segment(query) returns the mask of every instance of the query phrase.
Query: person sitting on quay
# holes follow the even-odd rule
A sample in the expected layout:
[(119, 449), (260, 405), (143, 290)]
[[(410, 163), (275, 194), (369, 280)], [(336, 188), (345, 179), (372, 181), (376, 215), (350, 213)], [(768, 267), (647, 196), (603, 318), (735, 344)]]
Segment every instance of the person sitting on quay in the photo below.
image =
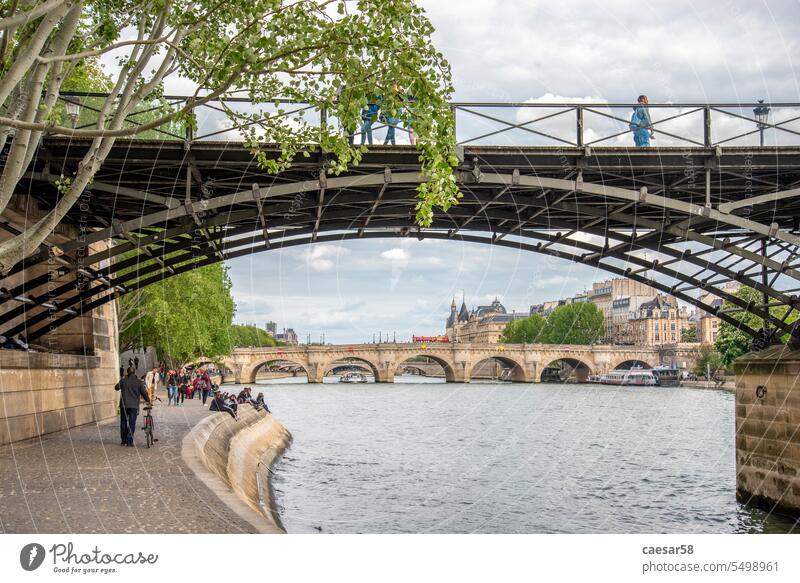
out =
[(130, 366), (127, 371), (127, 376), (116, 384), (115, 390), (120, 391), (120, 427), (121, 445), (130, 447), (133, 446), (134, 434), (136, 427), (136, 420), (139, 413), (140, 397), (152, 407), (152, 402), (144, 382), (136, 376), (136, 369)]
[(231, 415), (235, 420), (239, 420), (235, 408), (229, 405), (227, 401), (226, 394), (219, 391), (214, 393), (211, 403), (209, 407), (209, 411), (216, 412), (225, 412)]
[(252, 400), (251, 389), (250, 387), (244, 387), (240, 392), (238, 396), (238, 402), (241, 403), (248, 402)]
[(256, 405), (255, 404), (256, 410), (264, 409), (263, 410), (268, 413), (271, 413), (270, 409), (269, 409), (265, 400), (263, 392), (259, 392), (257, 397), (255, 401)]
[(638, 105), (633, 108), (633, 113), (630, 121), (629, 128), (633, 133), (634, 141), (636, 147), (650, 147), (650, 139), (655, 139), (655, 135), (652, 128), (653, 124), (646, 106), (649, 102), (647, 95), (640, 95), (638, 98)]

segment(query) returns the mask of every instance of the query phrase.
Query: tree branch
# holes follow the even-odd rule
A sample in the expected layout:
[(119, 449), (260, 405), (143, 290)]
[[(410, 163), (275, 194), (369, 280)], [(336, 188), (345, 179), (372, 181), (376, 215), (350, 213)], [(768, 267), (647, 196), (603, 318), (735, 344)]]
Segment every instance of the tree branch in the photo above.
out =
[(49, 0), (37, 6), (26, 12), (20, 13), (14, 16), (0, 19), (0, 30), (6, 30), (10, 28), (23, 26), (32, 21), (63, 4), (67, 0)]
[(156, 39), (122, 41), (102, 48), (58, 56), (48, 57), (39, 56), (36, 60), (40, 63), (52, 63), (58, 61), (67, 61), (79, 59), (84, 59), (101, 55), (121, 47), (133, 45), (147, 45), (158, 44), (168, 40), (168, 36), (164, 36)]

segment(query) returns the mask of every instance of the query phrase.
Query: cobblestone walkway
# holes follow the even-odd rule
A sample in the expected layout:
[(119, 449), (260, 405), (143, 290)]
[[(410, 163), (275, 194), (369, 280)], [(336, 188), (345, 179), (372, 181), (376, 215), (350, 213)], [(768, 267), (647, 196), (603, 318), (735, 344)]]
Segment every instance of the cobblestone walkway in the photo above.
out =
[(197, 399), (177, 408), (158, 403), (154, 411), (157, 442), (151, 450), (145, 447), (140, 415), (133, 448), (120, 446), (119, 423), (117, 418), (109, 422), (85, 426), (47, 435), (41, 438), (0, 447), (0, 533), (231, 533), (254, 532), (253, 527), (233, 512), (193, 474), (181, 458), (181, 440), (198, 421), (209, 414)]

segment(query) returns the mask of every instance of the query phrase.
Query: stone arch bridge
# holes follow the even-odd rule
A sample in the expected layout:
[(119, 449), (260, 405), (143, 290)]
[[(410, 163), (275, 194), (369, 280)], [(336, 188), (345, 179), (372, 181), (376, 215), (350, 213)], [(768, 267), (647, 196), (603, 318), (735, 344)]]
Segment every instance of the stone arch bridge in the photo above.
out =
[(321, 383), (330, 369), (348, 358), (359, 361), (372, 371), (376, 382), (391, 383), (402, 364), (415, 357), (424, 356), (439, 363), (443, 369), (447, 382), (470, 382), (472, 371), (479, 362), (494, 358), (511, 371), (508, 378), (514, 382), (531, 383), (540, 382), (543, 369), (554, 362), (565, 361), (575, 368), (579, 380), (584, 381), (591, 374), (602, 374), (628, 363), (641, 362), (649, 366), (675, 363), (687, 365), (694, 362), (698, 355), (697, 345), (683, 344), (660, 347), (647, 347), (596, 345), (494, 344), (443, 343), (439, 344), (404, 343), (369, 344), (279, 347), (242, 347), (234, 349), (234, 353), (223, 361), (237, 383), (254, 383), (258, 370), (272, 362), (285, 361), (295, 363), (305, 369), (310, 383)]

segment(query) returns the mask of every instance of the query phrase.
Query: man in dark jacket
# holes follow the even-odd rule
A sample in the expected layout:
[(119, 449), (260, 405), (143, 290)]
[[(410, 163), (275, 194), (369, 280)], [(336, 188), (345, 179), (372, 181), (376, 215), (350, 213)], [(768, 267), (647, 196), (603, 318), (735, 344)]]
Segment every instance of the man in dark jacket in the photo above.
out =
[(140, 398), (144, 399), (149, 405), (152, 405), (145, 383), (137, 377), (135, 368), (129, 367), (127, 371), (127, 376), (116, 385), (115, 390), (121, 391), (120, 400), (120, 422), (121, 444), (129, 447), (133, 446), (133, 439), (136, 426), (136, 421), (139, 411)]

